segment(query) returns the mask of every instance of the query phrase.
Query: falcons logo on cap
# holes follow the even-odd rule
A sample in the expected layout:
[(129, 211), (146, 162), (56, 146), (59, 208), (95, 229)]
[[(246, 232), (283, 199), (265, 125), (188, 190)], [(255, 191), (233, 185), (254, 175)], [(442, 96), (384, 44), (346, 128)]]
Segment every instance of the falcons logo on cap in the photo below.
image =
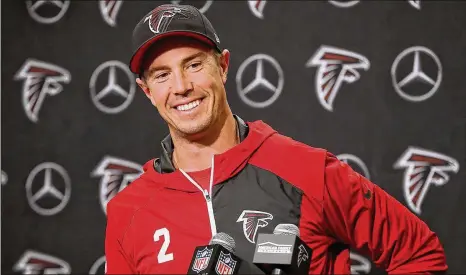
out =
[(403, 185), (404, 195), (410, 209), (419, 215), (421, 212), (421, 206), (425, 196), (431, 184), (441, 186), (447, 183), (449, 179), (447, 172), (452, 172), (457, 173), (459, 169), (459, 165), (456, 160), (448, 156), (442, 154), (427, 150), (413, 147), (409, 147), (398, 160), (394, 165), (394, 168), (404, 168), (405, 170)]
[(61, 83), (69, 83), (71, 80), (71, 74), (66, 70), (56, 65), (32, 59), (25, 60), (25, 62), (15, 75), (13, 80), (23, 80), (22, 97), (23, 106), (28, 117), (31, 121), (36, 122), (38, 121), (38, 114), (42, 105), (46, 95), (56, 95), (63, 90)]
[(273, 216), (269, 213), (258, 211), (244, 210), (237, 220), (237, 222), (243, 222), (243, 232), (247, 240), (252, 243), (255, 243), (255, 238), (259, 227), (266, 227), (268, 224), (267, 220), (272, 220)]
[(118, 158), (109, 156), (105, 156), (92, 173), (92, 176), (101, 177), (100, 186), (100, 200), (104, 213), (106, 213), (106, 208), (107, 204), (115, 195), (126, 187), (130, 183), (139, 177), (143, 172), (142, 166), (136, 163)]
[(99, 3), (99, 7), (101, 14), (104, 19), (106, 23), (113, 27), (116, 26), (116, 18), (120, 9), (121, 5), (123, 4), (123, 0), (100, 0)]
[(174, 7), (167, 7), (163, 6), (158, 8), (151, 14), (144, 19), (144, 22), (148, 22), (149, 28), (153, 33), (158, 34), (166, 31), (174, 16), (178, 14), (183, 16), (185, 20), (188, 19), (187, 10)]
[(309, 255), (307, 251), (304, 246), (304, 245), (301, 244), (298, 248), (299, 249), (298, 256), (298, 261), (297, 259), (298, 267), (299, 267), (301, 263), (307, 261), (309, 259)]
[(306, 67), (318, 67), (318, 71), (315, 78), (316, 92), (319, 100), (323, 107), (329, 111), (333, 111), (333, 102), (343, 82), (353, 83), (359, 79), (360, 75), (357, 70), (358, 69), (368, 70), (370, 66), (368, 59), (359, 54), (338, 48), (327, 46), (321, 46), (317, 52), (313, 55), (306, 64)]
[(27, 250), (21, 257), (18, 261), (13, 268), (13, 272), (20, 272), (24, 274), (71, 274), (71, 269), (68, 263), (56, 257), (48, 255), (38, 252), (31, 250)]

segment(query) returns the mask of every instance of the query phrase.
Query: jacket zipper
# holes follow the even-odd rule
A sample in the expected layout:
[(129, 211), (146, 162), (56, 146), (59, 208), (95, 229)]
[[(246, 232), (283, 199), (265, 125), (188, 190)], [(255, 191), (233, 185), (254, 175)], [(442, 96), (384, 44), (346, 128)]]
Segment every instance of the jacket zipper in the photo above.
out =
[(205, 201), (206, 201), (208, 213), (209, 218), (212, 237), (216, 235), (217, 234), (216, 225), (213, 209), (212, 198), (211, 198), (213, 182), (214, 160), (214, 156), (212, 156), (211, 176), (210, 179), (210, 195), (208, 190), (203, 190), (199, 184), (193, 179), (184, 171), (181, 168), (179, 169), (186, 178), (203, 193)]
[(211, 197), (207, 191), (208, 190), (204, 190), (204, 194), (207, 204), (209, 219), (211, 228), (212, 236), (212, 237), (216, 235), (216, 224), (214, 216), (212, 201)]

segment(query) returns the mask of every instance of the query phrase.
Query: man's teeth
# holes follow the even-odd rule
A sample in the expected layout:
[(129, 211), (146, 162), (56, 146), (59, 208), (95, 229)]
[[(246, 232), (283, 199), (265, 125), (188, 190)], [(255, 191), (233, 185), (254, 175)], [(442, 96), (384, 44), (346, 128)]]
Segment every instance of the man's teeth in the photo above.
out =
[(176, 109), (180, 111), (185, 111), (190, 110), (196, 107), (200, 104), (201, 100), (196, 100), (187, 104), (177, 106)]

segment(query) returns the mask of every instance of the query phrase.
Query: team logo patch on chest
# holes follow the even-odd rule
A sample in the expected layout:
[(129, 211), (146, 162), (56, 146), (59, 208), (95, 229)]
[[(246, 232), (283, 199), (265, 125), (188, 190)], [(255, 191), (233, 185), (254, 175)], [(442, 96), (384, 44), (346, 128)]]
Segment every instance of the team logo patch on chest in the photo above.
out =
[(233, 260), (230, 253), (226, 254), (222, 252), (224, 251), (220, 251), (220, 255), (215, 270), (218, 274), (223, 275), (227, 275), (232, 274), (235, 269), (237, 262), (238, 261)]
[(265, 212), (248, 210), (244, 210), (236, 222), (243, 222), (243, 232), (247, 240), (252, 243), (255, 243), (255, 239), (259, 227), (266, 227), (268, 224), (267, 220), (273, 220), (273, 215), (269, 213)]
[(205, 249), (198, 251), (196, 255), (196, 259), (194, 261), (192, 269), (196, 272), (199, 272), (207, 268), (212, 255), (213, 249), (209, 249), (206, 247)]

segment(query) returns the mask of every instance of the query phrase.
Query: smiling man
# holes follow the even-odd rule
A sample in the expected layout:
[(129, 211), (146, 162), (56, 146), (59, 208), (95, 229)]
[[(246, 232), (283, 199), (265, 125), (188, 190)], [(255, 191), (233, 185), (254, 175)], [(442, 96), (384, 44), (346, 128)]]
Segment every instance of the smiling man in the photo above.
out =
[[(177, 32), (169, 33), (156, 44), (151, 47), (147, 59), (142, 60), (142, 75), (136, 81), (168, 125), (173, 142), (177, 147), (173, 152), (173, 160), (186, 171), (207, 169), (211, 164), (211, 156), (234, 146), (238, 141), (236, 133), (236, 122), (227, 102), (225, 87), (229, 62), (229, 53), (227, 49), (222, 52), (188, 35), (181, 35)], [(134, 68), (138, 67), (135, 63)]]
[(217, 232), (224, 232), (233, 237), (236, 243), (235, 255), (251, 263), (258, 233), (271, 233), (278, 224), (293, 224), (299, 227), (301, 239), (313, 250), (310, 260), (310, 274), (350, 274), (349, 248), (352, 248), (369, 257), (378, 266), (392, 274), (427, 273), (445, 272), (447, 268), (444, 251), (437, 237), (424, 222), (376, 185), (357, 173), (326, 150), (309, 146), (282, 135), (262, 121), (246, 122), (232, 113), (227, 101), (225, 86), (229, 67), (230, 53), (221, 47), (219, 38), (208, 19), (195, 8), (181, 5), (161, 5), (143, 17), (133, 32), (134, 54), (130, 62), (130, 69), (139, 76), (136, 81), (168, 125), (169, 134), (161, 143), (161, 156), (147, 162), (142, 175), (113, 198), (107, 205), (107, 227), (105, 244), (107, 267), (107, 274), (186, 274), (196, 246), (206, 245)]

